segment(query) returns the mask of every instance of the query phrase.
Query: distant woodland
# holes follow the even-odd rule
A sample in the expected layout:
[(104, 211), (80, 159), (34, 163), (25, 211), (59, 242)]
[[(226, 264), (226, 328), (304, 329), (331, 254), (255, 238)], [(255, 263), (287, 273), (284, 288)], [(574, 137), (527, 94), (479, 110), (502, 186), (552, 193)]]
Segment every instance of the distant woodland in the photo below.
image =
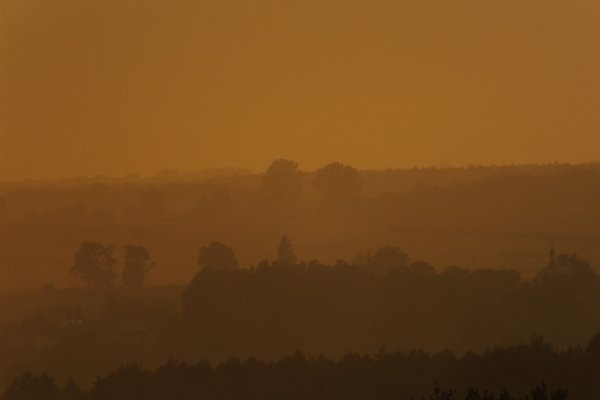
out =
[(359, 253), (389, 243), (400, 247), (417, 259), (424, 259), (439, 267), (458, 265), (471, 269), (516, 269), (527, 278), (534, 276), (551, 243), (585, 256), (595, 265), (600, 264), (600, 164), (567, 165), (481, 166), (371, 171), (362, 171), (335, 162), (313, 172), (307, 172), (291, 160), (275, 160), (263, 173), (254, 173), (241, 169), (220, 169), (188, 173), (165, 170), (156, 176), (143, 178), (133, 175), (117, 178), (99, 177), (52, 181), (0, 182), (0, 291), (35, 290), (47, 285), (69, 288), (78, 284), (76, 279), (63, 271), (71, 264), (72, 250), (84, 241), (112, 244), (121, 249), (128, 244), (145, 245), (160, 266), (148, 278), (153, 284), (184, 284), (194, 276), (197, 249), (216, 239), (234, 247), (242, 266), (256, 266), (264, 257), (273, 258), (273, 245), (284, 233), (293, 238), (299, 256), (306, 260), (316, 259), (332, 265), (339, 258), (350, 261)]
[(313, 172), (303, 172), (293, 160), (276, 160), (261, 175), (242, 170), (217, 170), (195, 175), (164, 171), (156, 177), (80, 178), (66, 181), (1, 183), (0, 190), (0, 388), (4, 400), (20, 399), (199, 398), (201, 393), (217, 399), (341, 398), (372, 399), (411, 398), (484, 400), (541, 400), (590, 399), (600, 368), (600, 275), (600, 164), (362, 171), (335, 162)]

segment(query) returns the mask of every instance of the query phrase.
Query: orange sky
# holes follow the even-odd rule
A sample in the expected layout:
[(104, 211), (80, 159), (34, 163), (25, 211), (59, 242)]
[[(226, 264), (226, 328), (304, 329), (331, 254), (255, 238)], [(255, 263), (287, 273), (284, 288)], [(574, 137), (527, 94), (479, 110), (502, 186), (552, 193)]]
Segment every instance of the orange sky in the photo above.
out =
[(153, 174), (165, 167), (188, 170), (219, 166), (243, 166), (262, 171), (273, 158), (284, 157), (299, 161), (302, 169), (312, 169), (336, 159), (362, 168), (422, 165), (455, 165), (473, 163), (574, 162), (600, 160), (600, 0), (415, 0), (215, 1), (187, 0), (0, 0), (0, 179), (39, 178), (102, 174), (121, 175), (130, 172)]

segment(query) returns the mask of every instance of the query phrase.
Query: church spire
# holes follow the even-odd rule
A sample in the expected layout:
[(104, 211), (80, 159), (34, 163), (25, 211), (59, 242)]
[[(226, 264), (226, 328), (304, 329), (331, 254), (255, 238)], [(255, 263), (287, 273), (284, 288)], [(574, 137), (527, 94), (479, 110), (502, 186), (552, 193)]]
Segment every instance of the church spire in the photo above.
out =
[(553, 243), (550, 248), (549, 254), (549, 258), (548, 267), (552, 267), (556, 266), (556, 254), (555, 249)]

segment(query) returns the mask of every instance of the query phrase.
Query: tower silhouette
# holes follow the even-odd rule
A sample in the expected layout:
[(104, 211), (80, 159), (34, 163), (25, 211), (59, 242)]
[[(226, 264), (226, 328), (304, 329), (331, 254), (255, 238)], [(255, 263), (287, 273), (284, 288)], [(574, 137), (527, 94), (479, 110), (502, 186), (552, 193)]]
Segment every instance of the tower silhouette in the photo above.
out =
[(548, 267), (552, 267), (556, 266), (556, 254), (555, 249), (553, 243), (550, 248), (549, 254), (549, 258)]

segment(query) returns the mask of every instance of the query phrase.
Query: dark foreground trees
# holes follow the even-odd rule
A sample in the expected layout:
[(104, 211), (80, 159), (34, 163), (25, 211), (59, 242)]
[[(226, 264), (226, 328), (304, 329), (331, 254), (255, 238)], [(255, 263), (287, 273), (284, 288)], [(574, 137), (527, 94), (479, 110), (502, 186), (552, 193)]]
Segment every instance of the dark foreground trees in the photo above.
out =
[(54, 382), (47, 374), (43, 373), (39, 375), (35, 375), (30, 373), (26, 373), (15, 379), (2, 398), (2, 400), (58, 400), (60, 392), (57, 385)]
[[(332, 400), (419, 399), (442, 400), (581, 400), (594, 398), (594, 377), (584, 368), (591, 368), (586, 353), (560, 354), (533, 343), (528, 346), (494, 350), (482, 355), (469, 355), (459, 358), (447, 352), (432, 355), (417, 351), (409, 353), (388, 353), (381, 351), (374, 355), (347, 354), (338, 361), (321, 357), (309, 358), (298, 352), (271, 362), (251, 358), (244, 360), (234, 358), (216, 365), (203, 361), (192, 364), (170, 361), (155, 370), (147, 370), (135, 363), (126, 364), (105, 376), (99, 377), (87, 392), (82, 392), (74, 381), (69, 380), (62, 390), (46, 375), (33, 375), (29, 373), (15, 379), (1, 399), (6, 400), (118, 400), (122, 399), (169, 400), (205, 399), (241, 400), (301, 400), (324, 399)], [(491, 363), (503, 362), (505, 366), (522, 367), (519, 372), (494, 369)], [(574, 385), (573, 396), (564, 389), (555, 389), (561, 385)], [(543, 383), (546, 377), (554, 378), (552, 384)]]
[[(209, 263), (196, 276), (184, 294), (183, 321), (142, 316), (145, 308), (119, 301), (94, 325), (63, 329), (55, 348), (35, 352), (36, 358), (19, 357), (16, 372), (30, 369), (47, 371), (58, 378), (61, 387), (67, 373), (86, 385), (101, 371), (130, 360), (144, 360), (145, 365), (158, 365), (170, 356), (190, 362), (199, 359), (224, 360), (234, 356), (242, 359), (253, 356), (266, 360), (273, 360), (297, 348), (311, 356), (323, 354), (344, 363), (320, 358), (284, 363), (282, 369), (271, 367), (270, 361), (232, 361), (214, 369), (209, 378), (218, 381), (226, 374), (224, 387), (248, 384), (254, 385), (246, 391), (222, 394), (220, 385), (208, 398), (290, 398), (282, 387), (270, 381), (297, 382), (298, 398), (421, 398), (436, 379), (462, 396), (470, 385), (498, 393), (506, 386), (513, 395), (523, 396), (542, 381), (569, 390), (572, 399), (589, 399), (591, 383), (600, 375), (600, 340), (591, 341), (586, 351), (577, 348), (558, 354), (538, 339), (527, 346), (491, 351), (482, 356), (470, 353), (458, 357), (447, 351), (433, 355), (422, 352), (380, 354), (372, 356), (343, 355), (351, 350), (363, 355), (384, 347), (393, 351), (426, 348), (432, 352), (449, 347), (458, 354), (519, 342), (533, 333), (542, 333), (560, 348), (585, 344), (600, 325), (600, 286), (598, 276), (578, 266), (589, 264), (570, 257), (555, 265), (558, 271), (530, 282), (522, 280), (516, 271), (466, 270), (455, 266), (438, 272), (431, 266), (421, 262), (411, 263), (399, 249), (388, 248), (380, 259), (385, 271), (341, 262), (331, 265), (300, 261), (292, 268), (281, 268), (279, 261), (256, 268), (238, 268)], [(87, 372), (57, 370), (66, 354), (70, 357), (70, 365), (87, 366)], [(138, 367), (135, 387), (144, 387), (149, 372)], [(43, 324), (29, 326), (32, 335), (53, 335)], [(159, 302), (148, 298), (149, 314), (156, 310)], [(231, 260), (234, 251), (222, 244), (223, 253)], [(129, 296), (145, 295), (144, 291), (123, 291)], [(184, 376), (192, 373), (188, 366), (181, 370)], [(290, 377), (287, 368), (299, 373)], [(253, 362), (261, 368), (245, 366)], [(255, 392), (257, 386), (268, 393)], [(149, 389), (151, 399), (156, 389)]]

